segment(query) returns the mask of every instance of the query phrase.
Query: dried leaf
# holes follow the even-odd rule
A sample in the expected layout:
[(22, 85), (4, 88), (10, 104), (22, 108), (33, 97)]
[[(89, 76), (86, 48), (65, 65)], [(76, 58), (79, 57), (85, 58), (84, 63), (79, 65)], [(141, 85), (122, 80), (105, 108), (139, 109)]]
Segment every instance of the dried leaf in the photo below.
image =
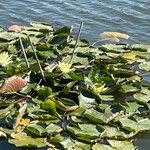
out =
[(9, 25), (8, 31), (13, 32), (21, 32), (22, 26), (16, 25), (11, 25), (10, 27)]
[(0, 93), (11, 93), (16, 92), (24, 88), (27, 84), (26, 80), (25, 80), (22, 78), (17, 76), (13, 76), (9, 78), (5, 81), (5, 82), (0, 90)]
[(100, 34), (102, 38), (117, 38), (128, 39), (129, 37), (129, 35), (123, 33), (117, 32), (104, 32)]

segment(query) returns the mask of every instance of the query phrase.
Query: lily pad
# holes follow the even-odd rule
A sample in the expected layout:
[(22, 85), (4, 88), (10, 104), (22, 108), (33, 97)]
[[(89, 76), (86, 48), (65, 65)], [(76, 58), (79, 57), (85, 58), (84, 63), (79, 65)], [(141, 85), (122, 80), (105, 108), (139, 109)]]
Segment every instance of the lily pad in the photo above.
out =
[(146, 71), (150, 71), (150, 62), (145, 62), (147, 61), (143, 62), (140, 64), (139, 63), (139, 68)]
[(24, 137), (20, 139), (9, 139), (9, 141), (8, 142), (15, 145), (17, 147), (36, 147), (41, 148), (39, 147), (44, 147), (47, 145), (44, 143), (44, 139), (42, 138), (33, 138), (29, 136), (25, 137)]

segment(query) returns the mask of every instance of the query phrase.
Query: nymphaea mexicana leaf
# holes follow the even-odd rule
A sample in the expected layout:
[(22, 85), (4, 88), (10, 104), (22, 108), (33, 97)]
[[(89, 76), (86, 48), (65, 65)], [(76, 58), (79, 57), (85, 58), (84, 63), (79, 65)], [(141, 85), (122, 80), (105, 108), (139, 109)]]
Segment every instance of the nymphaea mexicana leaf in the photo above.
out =
[(0, 93), (11, 93), (19, 91), (24, 88), (27, 84), (26, 80), (25, 80), (22, 78), (18, 76), (13, 76), (9, 78), (5, 81), (0, 90)]

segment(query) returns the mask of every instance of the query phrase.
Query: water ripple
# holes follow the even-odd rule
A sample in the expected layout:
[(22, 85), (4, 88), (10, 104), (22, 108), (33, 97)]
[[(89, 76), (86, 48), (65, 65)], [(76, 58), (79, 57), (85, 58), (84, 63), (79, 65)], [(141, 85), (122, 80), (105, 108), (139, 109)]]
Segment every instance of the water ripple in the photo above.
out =
[(150, 32), (150, 1), (148, 0), (104, 0), (106, 1), (98, 0), (76, 0), (72, 1), (66, 0), (50, 0), (52, 1), (46, 0), (41, 1), (35, 0), (22, 0), (20, 1), (16, 0), (12, 1), (8, 0), (2, 0), (0, 3), (0, 15), (1, 13), (0, 21), (2, 26), (5, 27), (13, 23), (23, 24), (27, 24), (32, 21), (39, 21), (51, 23), (56, 22), (61, 22), (65, 24), (73, 24), (76, 30), (79, 25), (80, 21), (86, 22), (85, 24), (82, 35), (88, 38), (93, 41), (99, 39), (99, 33), (106, 30), (111, 31), (117, 31), (124, 32), (128, 33), (131, 37), (130, 42), (137, 42), (149, 43), (150, 37), (149, 30)]

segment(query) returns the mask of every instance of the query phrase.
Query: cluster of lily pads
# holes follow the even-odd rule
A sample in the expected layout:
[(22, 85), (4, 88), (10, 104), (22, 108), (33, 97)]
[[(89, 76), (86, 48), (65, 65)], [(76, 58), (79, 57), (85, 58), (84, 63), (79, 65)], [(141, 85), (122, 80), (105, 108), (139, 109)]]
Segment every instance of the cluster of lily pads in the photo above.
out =
[(88, 41), (84, 39), (80, 39), (75, 48), (76, 39), (71, 35), (72, 26), (65, 26), (57, 30), (52, 25), (41, 23), (31, 23), (30, 27), (25, 27), (19, 32), (10, 32), (0, 29), (0, 121), (0, 140), (7, 139), (9, 144), (13, 144), (17, 147), (35, 147), (39, 148), (44, 147), (49, 150), (67, 149), (70, 150), (107, 150), (135, 150), (137, 147), (134, 143), (135, 136), (146, 131), (150, 131), (150, 121), (149, 117), (150, 111), (150, 85), (148, 81), (143, 80), (145, 75), (149, 76), (150, 66), (150, 45), (134, 44), (136, 45), (120, 44), (104, 44), (98, 47), (91, 46)]

